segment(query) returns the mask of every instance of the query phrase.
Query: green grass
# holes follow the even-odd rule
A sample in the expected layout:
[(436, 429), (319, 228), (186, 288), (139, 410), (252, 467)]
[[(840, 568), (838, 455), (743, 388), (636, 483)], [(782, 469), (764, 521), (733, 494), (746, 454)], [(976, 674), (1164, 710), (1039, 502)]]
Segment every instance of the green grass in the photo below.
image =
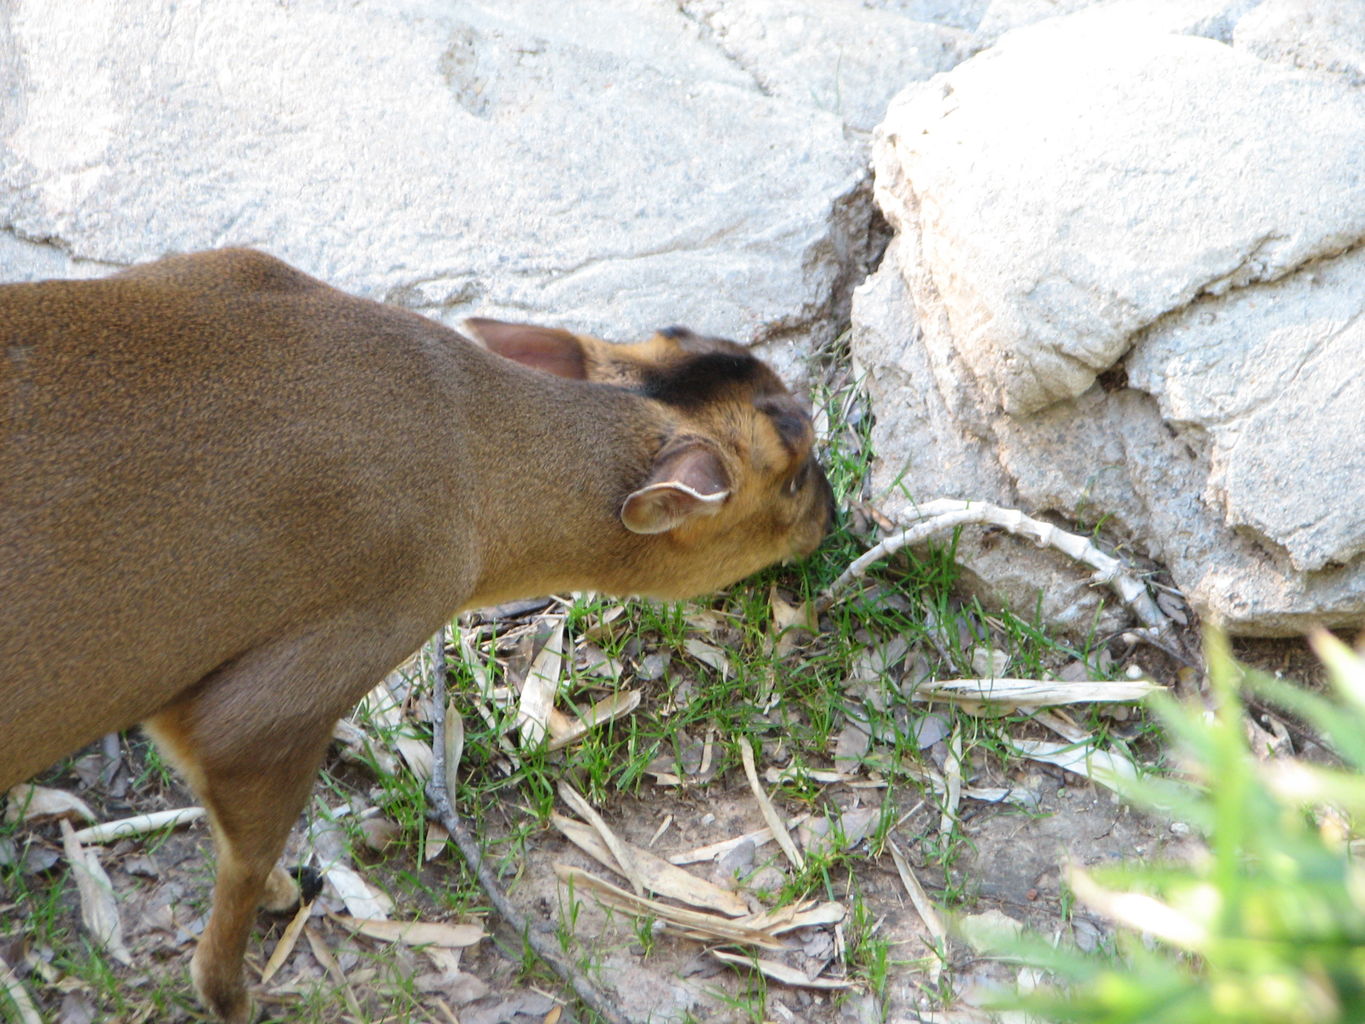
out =
[[(1222, 638), (1213, 633), (1207, 640), (1214, 714), (1161, 701), (1160, 718), (1182, 754), (1183, 777), (1147, 778), (1125, 788), (1129, 797), (1151, 810), (1192, 824), (1204, 840), (1198, 856), (1170, 863), (1131, 862), (1076, 879), (1125, 926), (1115, 950), (1095, 955), (1034, 940), (1016, 944), (1012, 951), (1052, 973), (1054, 984), (1005, 1002), (1043, 1014), (1050, 1021), (1092, 1024), (1205, 1022), (1209, 1024), (1343, 1024), (1365, 1020), (1365, 870), (1353, 848), (1365, 807), (1365, 659), (1324, 633), (1315, 641), (1328, 666), (1333, 693), (1323, 696), (1236, 664)], [(1254, 754), (1246, 739), (1244, 700), (1251, 695), (1315, 727), (1335, 755), (1328, 765), (1287, 757), (1264, 759)]]

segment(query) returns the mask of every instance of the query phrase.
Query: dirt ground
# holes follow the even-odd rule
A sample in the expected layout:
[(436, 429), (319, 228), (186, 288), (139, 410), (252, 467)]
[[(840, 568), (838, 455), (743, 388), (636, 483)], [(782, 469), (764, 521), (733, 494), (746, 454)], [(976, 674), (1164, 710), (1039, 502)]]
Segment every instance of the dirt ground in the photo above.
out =
[[(533, 832), (523, 850), (504, 858), (495, 837), (513, 820), (526, 817), (517, 789), (508, 787), (495, 805), (483, 809), (484, 833), (513, 900), (530, 921), (562, 935), (572, 917), (570, 954), (630, 1022), (732, 1021), (891, 1022), (985, 1020), (973, 1005), (991, 985), (1012, 983), (1019, 969), (976, 955), (962, 940), (947, 941), (945, 962), (933, 954), (934, 937), (908, 895), (892, 857), (849, 828), (849, 844), (814, 896), (864, 917), (788, 933), (779, 960), (816, 978), (852, 978), (852, 988), (833, 991), (781, 983), (713, 959), (705, 943), (638, 925), (582, 896), (571, 914), (554, 863), (609, 875), (552, 828)], [(1009, 788), (1026, 799), (1011, 804), (962, 800), (957, 844), (944, 858), (939, 807), (916, 786), (878, 786), (874, 780), (836, 781), (821, 787), (817, 802), (840, 811), (846, 825), (888, 814), (896, 821), (889, 833), (930, 898), (968, 916), (1002, 914), (1041, 933), (1095, 948), (1109, 936), (1107, 925), (1066, 899), (1061, 867), (1183, 855), (1196, 842), (1181, 824), (1154, 820), (1125, 806), (1108, 790), (1052, 766), (983, 756), (966, 771), (975, 787)], [(492, 937), (463, 952), (457, 968), (403, 945), (380, 945), (352, 935), (331, 917), (345, 908), (326, 893), (312, 905), (311, 942), (301, 942), (262, 994), (268, 1020), (455, 1021), (464, 1024), (589, 1020), (543, 967), (528, 966), (520, 940), (493, 916), (485, 923)], [(34, 969), (45, 953), (26, 941), (22, 922), (0, 949), (34, 995), (47, 1020), (62, 1023), (202, 1020), (188, 989), (188, 959), (205, 919), (212, 872), (208, 831), (202, 823), (151, 838), (119, 840), (99, 854), (117, 898), (133, 965), (117, 968), (109, 989), (60, 971)], [(762, 829), (765, 821), (741, 771), (730, 771), (703, 788), (646, 788), (639, 797), (618, 796), (600, 810), (618, 837), (664, 857)], [(393, 917), (440, 921), (446, 914), (442, 889), (462, 883), (452, 845), (422, 866), (401, 858), (358, 859), (356, 870), (382, 890), (401, 893)], [(95, 782), (105, 759), (93, 751), (45, 784), (76, 790), (103, 819), (192, 803), (177, 782), (161, 788), (152, 774), (108, 792)], [(790, 872), (775, 844), (769, 843), (686, 869), (725, 888), (739, 871), (754, 893), (779, 889)], [(1285, 640), (1238, 644), (1237, 654), (1258, 667), (1317, 684), (1321, 674), (1305, 645)], [(41, 825), (18, 832), (18, 848), (36, 881), (62, 869), (56, 826)], [(255, 978), (289, 918), (263, 915), (248, 957)], [(74, 884), (60, 887), (53, 916), (75, 936), (80, 912)], [(885, 943), (885, 970), (870, 969), (849, 945), (868, 934)], [(10, 893), (0, 892), (0, 914), (19, 913)], [(145, 745), (134, 739), (126, 756), (134, 771)], [(289, 843), (295, 852), (306, 847), (302, 824)]]

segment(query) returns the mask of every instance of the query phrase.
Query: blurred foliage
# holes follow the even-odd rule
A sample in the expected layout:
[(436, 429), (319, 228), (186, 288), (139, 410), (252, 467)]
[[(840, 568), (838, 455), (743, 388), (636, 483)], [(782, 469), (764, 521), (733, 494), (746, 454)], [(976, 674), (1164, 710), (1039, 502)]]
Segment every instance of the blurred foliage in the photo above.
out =
[[(1049, 983), (998, 1002), (1048, 1021), (1117, 1024), (1354, 1024), (1365, 1021), (1365, 873), (1356, 826), (1365, 816), (1365, 660), (1324, 631), (1311, 640), (1331, 679), (1331, 693), (1319, 696), (1291, 683), (1243, 668), (1235, 662), (1223, 637), (1210, 633), (1206, 645), (1213, 712), (1164, 700), (1154, 706), (1179, 754), (1179, 775), (1144, 779), (1123, 785), (1124, 796), (1150, 811), (1188, 824), (1204, 839), (1200, 852), (1184, 863), (1136, 863), (1070, 873), (1071, 887), (1080, 900), (1120, 928), (1114, 947), (1095, 954), (1029, 937), (996, 947), (1048, 973)], [(1244, 702), (1248, 697), (1282, 710), (1314, 731), (1331, 754), (1331, 767), (1292, 757), (1257, 758), (1248, 743)]]

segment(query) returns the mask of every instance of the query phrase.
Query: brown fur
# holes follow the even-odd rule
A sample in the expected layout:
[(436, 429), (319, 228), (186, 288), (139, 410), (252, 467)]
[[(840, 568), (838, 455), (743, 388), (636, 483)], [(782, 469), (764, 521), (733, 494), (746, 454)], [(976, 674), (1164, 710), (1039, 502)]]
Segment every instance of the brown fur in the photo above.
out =
[(547, 329), (471, 320), (486, 348), (420, 316), (345, 295), (261, 253), (232, 250), (172, 258), (99, 280), (0, 286), (0, 705), (0, 792), (107, 732), (144, 722), (209, 809), (219, 858), (213, 910), (191, 968), (205, 1004), (233, 1024), (250, 1018), (240, 963), (253, 916), (285, 839), (305, 800), (337, 717), (459, 609), (572, 589), (678, 598), (717, 589), (776, 560), (809, 554), (830, 523), (830, 488), (811, 458), (810, 421), (769, 368), (733, 344), (674, 329), (629, 347)]

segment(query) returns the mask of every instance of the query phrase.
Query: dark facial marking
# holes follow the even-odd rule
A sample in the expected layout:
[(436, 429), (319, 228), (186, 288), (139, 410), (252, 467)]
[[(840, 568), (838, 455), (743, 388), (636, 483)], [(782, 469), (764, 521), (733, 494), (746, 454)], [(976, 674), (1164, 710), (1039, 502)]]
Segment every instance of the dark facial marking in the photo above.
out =
[(737, 384), (750, 385), (757, 383), (764, 368), (754, 356), (740, 352), (706, 352), (686, 359), (670, 367), (648, 371), (643, 375), (642, 390), (645, 395), (670, 405), (683, 408), (694, 408), (705, 405), (727, 389)]
[(760, 398), (755, 403), (756, 407), (770, 418), (788, 455), (795, 456), (810, 432), (810, 418), (795, 400), (785, 395)]

